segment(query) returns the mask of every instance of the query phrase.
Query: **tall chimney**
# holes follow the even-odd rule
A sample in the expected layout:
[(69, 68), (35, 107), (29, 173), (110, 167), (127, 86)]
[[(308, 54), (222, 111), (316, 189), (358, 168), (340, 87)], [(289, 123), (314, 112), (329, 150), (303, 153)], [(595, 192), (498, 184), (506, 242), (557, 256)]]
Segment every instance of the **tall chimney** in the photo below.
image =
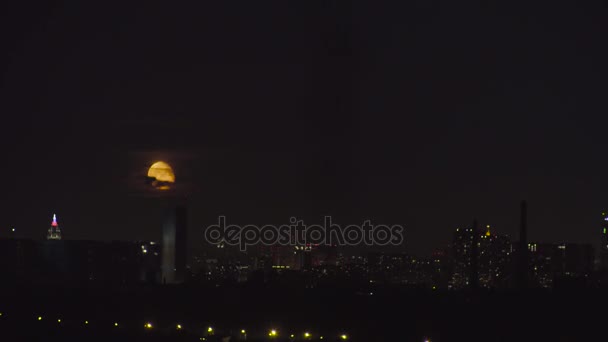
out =
[(528, 285), (528, 251), (527, 228), (527, 204), (525, 200), (521, 202), (521, 214), (519, 244), (518, 248), (519, 262), (517, 273), (518, 273), (519, 283), (519, 287), (524, 290)]

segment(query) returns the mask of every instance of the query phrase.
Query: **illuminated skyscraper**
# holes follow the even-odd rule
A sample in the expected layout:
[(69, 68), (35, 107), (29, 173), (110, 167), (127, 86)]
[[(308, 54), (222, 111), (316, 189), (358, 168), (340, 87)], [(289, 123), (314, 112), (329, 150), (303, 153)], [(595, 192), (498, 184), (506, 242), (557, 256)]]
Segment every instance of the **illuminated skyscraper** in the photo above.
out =
[[(469, 227), (456, 229), (453, 238), (451, 260), (451, 276), (448, 287), (454, 289), (461, 289), (474, 286), (486, 288), (496, 288), (505, 287), (509, 274), (509, 267), (513, 251), (511, 242), (509, 236), (492, 233), (490, 229), (490, 225), (486, 225), (485, 232), (478, 231), (474, 228)], [(471, 283), (478, 282), (478, 284)]]
[(56, 216), (54, 213), (51, 225), (48, 230), (47, 233), (47, 240), (61, 240), (61, 232), (57, 222)]
[(486, 232), (480, 235), (479, 272), (481, 286), (489, 288), (502, 288), (507, 286), (507, 281), (509, 277), (511, 269), (511, 261), (513, 250), (512, 242), (509, 236), (492, 233), (490, 225), (486, 225)]
[(471, 267), (471, 252), (473, 240), (473, 235), (474, 233), (472, 228), (457, 228), (454, 234), (451, 248), (452, 264), (452, 272), (451, 279), (449, 283), (449, 288), (458, 289), (469, 287), (469, 275)]

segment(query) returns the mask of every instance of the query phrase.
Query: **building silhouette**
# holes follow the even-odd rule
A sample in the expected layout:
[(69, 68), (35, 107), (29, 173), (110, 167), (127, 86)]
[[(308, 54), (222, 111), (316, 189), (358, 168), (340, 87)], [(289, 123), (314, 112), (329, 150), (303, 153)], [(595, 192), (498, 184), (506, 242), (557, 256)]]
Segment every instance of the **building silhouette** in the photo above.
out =
[(529, 243), (528, 248), (530, 259), (530, 287), (552, 288), (561, 283), (577, 281), (580, 282), (591, 277), (593, 273), (594, 257), (594, 250), (592, 244), (558, 243)]
[(520, 211), (520, 226), (519, 239), (517, 249), (517, 256), (516, 279), (516, 287), (520, 289), (526, 289), (528, 286), (529, 266), (530, 268), (528, 252), (527, 231), (527, 205), (526, 201), (522, 201)]
[(20, 286), (30, 284), (56, 286), (62, 287), (73, 286), (85, 288), (91, 286), (114, 287), (121, 287), (151, 282), (157, 277), (159, 266), (159, 246), (156, 242), (136, 241), (101, 241), (79, 240), (62, 240), (0, 239), (0, 269), (6, 281)]
[(601, 271), (608, 272), (608, 216), (606, 212), (603, 212), (602, 215), (601, 236), (600, 240), (599, 253), (599, 268)]
[(187, 259), (187, 208), (183, 205), (179, 205), (167, 211), (162, 230), (161, 253), (161, 279), (164, 284), (168, 284), (181, 283), (185, 280)]

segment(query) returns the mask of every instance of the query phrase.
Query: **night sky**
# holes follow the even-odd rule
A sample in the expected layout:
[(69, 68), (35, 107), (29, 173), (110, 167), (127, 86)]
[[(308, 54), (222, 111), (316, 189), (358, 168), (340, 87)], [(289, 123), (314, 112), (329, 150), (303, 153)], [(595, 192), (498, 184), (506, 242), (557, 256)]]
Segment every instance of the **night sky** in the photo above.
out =
[(0, 104), (2, 157), (0, 203), (0, 237), (14, 226), (21, 237), (42, 238), (55, 212), (67, 239), (158, 239), (162, 204), (139, 191), (147, 165), (162, 159), (172, 164), (190, 203), (192, 245), (199, 245), (201, 230), (223, 213), (233, 223), (287, 223), (291, 215), (318, 224), (327, 213), (344, 225), (370, 218), (373, 222), (406, 225), (405, 250), (423, 254), (450, 241), (453, 229), (477, 218), (484, 224), (492, 224), (497, 232), (516, 235), (520, 200), (528, 200), (530, 240), (588, 242), (599, 240), (601, 211), (608, 207), (607, 110), (608, 78), (607, 9), (601, 1), (539, 2), (433, 1), (266, 1), (260, 0), (177, 3), (49, 2), (17, 1), (1, 4)]

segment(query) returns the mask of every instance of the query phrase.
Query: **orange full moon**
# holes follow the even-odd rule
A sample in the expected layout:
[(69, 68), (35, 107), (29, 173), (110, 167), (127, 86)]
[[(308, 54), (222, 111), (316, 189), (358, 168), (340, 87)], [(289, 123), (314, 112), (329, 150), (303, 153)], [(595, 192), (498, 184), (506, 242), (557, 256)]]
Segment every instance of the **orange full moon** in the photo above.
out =
[(149, 178), (154, 179), (152, 184), (156, 189), (163, 190), (169, 190), (172, 184), (175, 183), (175, 176), (173, 170), (170, 165), (162, 161), (158, 161), (153, 164), (149, 169), (147, 175)]

